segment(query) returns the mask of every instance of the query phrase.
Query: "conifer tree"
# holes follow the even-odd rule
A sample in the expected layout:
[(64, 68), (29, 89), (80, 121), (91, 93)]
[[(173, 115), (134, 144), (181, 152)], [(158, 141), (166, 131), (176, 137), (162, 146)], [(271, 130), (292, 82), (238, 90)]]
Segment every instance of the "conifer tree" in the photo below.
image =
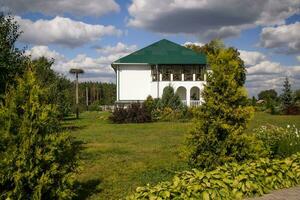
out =
[(259, 151), (260, 146), (252, 145), (255, 141), (251, 141), (250, 136), (242, 134), (246, 127), (253, 113), (253, 106), (248, 106), (247, 93), (244, 87), (245, 79), (245, 69), (243, 61), (239, 58), (239, 54), (237, 50), (232, 48), (227, 48), (219, 44), (211, 49), (215, 50), (207, 52), (209, 64), (211, 71), (208, 75), (207, 82), (202, 95), (204, 102), (200, 108), (197, 121), (194, 128), (187, 137), (187, 155), (189, 163), (194, 167), (203, 168), (213, 168), (228, 161), (241, 161), (256, 156), (255, 150)]
[(48, 94), (49, 94), (48, 88), (42, 88), (39, 83), (34, 73), (34, 70), (29, 68), (22, 79), (17, 79), (17, 88), (11, 88), (5, 97), (5, 101), (0, 106), (0, 199), (70, 199), (74, 196), (73, 187), (73, 177), (77, 167), (78, 146), (74, 139), (66, 133), (60, 132), (60, 124), (56, 105), (49, 104)]
[(293, 104), (293, 98), (292, 94), (291, 85), (289, 82), (288, 76), (287, 78), (286, 76), (283, 86), (283, 93), (281, 97), (282, 101), (282, 107), (284, 112), (288, 114), (289, 107), (290, 108)]
[(165, 108), (167, 107), (172, 109), (174, 110), (182, 108), (182, 106), (183, 106), (179, 96), (174, 92), (174, 88), (172, 86), (168, 86), (164, 88), (161, 100), (160, 101), (160, 107)]

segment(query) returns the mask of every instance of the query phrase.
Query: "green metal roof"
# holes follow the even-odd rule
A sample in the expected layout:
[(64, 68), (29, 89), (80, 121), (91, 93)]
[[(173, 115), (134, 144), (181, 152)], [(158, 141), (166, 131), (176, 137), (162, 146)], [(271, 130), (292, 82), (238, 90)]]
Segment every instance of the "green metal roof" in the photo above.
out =
[(203, 54), (199, 54), (190, 49), (170, 41), (165, 39), (159, 41), (150, 45), (130, 54), (115, 61), (112, 65), (122, 63), (137, 63), (158, 64), (206, 64), (206, 56)]

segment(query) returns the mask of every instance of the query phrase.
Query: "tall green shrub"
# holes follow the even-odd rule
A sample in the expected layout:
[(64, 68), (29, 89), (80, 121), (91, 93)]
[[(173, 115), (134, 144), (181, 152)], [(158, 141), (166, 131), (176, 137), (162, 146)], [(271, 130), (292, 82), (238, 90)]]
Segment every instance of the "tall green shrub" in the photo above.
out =
[(287, 78), (286, 76), (283, 86), (283, 92), (281, 96), (282, 103), (282, 107), (283, 111), (285, 114), (289, 114), (289, 110), (293, 105), (293, 98), (292, 94), (291, 85), (289, 82), (288, 76)]
[(162, 97), (159, 103), (160, 108), (170, 108), (174, 110), (179, 109), (181, 109), (183, 105), (181, 101), (179, 96), (174, 92), (174, 88), (172, 86), (168, 86), (164, 88), (163, 92)]
[(218, 44), (214, 49), (213, 53), (208, 53), (208, 60), (211, 71), (208, 75), (207, 82), (202, 95), (204, 102), (200, 108), (198, 118), (195, 127), (189, 134), (187, 138), (187, 155), (189, 163), (194, 167), (203, 168), (213, 168), (226, 162), (233, 161), (243, 161), (247, 159), (254, 158), (258, 156), (256, 152), (260, 152), (262, 148), (259, 142), (256, 142), (254, 136), (242, 134), (246, 127), (253, 113), (253, 108), (247, 105), (247, 93), (244, 87), (245, 79), (245, 69), (243, 61), (239, 58), (239, 54), (236, 49), (230, 48), (226, 48), (222, 45)]
[(58, 114), (56, 105), (48, 103), (48, 99), (49, 89), (41, 87), (32, 69), (28, 69), (23, 78), (18, 78), (16, 90), (12, 88), (6, 95), (5, 103), (0, 105), (0, 199), (70, 199), (75, 195), (73, 191), (74, 172), (76, 171), (77, 167), (78, 146), (72, 137), (66, 133), (60, 132), (60, 125), (58, 119)]

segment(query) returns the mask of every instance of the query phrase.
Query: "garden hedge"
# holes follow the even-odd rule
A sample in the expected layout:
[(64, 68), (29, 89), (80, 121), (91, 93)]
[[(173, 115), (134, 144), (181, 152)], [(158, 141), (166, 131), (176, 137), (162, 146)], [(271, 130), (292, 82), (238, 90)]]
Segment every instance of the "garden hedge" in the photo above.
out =
[(148, 185), (144, 187), (138, 187), (135, 193), (127, 197), (127, 199), (201, 199), (205, 200), (214, 199), (241, 199), (245, 197), (261, 195), (273, 190), (295, 186), (299, 184), (300, 180), (300, 153), (299, 153), (282, 160), (264, 158), (254, 161), (248, 161), (243, 164), (233, 163), (226, 164), (211, 171), (200, 171), (195, 169), (191, 171), (186, 171), (179, 173), (169, 182), (162, 182), (154, 186)]

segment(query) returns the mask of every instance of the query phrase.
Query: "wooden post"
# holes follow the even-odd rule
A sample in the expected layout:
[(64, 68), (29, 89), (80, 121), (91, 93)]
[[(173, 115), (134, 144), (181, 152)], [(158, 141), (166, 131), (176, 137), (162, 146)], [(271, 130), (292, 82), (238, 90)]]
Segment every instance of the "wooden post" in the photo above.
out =
[(88, 105), (89, 107), (88, 99), (89, 101), (88, 92), (88, 87), (86, 85), (86, 109), (88, 112)]
[(78, 73), (76, 73), (76, 117), (78, 120), (79, 116), (79, 106), (78, 103), (79, 105), (78, 92)]

